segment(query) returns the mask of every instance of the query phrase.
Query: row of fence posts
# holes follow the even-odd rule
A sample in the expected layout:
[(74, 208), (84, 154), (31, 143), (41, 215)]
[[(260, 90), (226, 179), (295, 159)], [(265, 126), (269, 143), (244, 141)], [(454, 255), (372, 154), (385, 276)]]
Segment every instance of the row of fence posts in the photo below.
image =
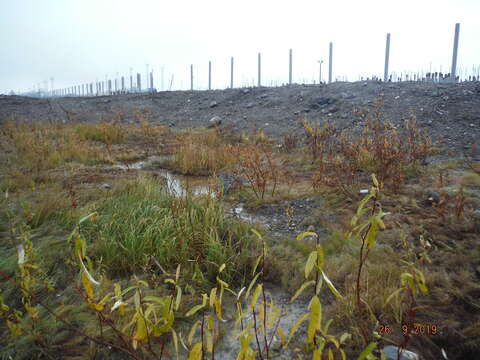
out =
[[(126, 87), (125, 80), (123, 76), (119, 79), (115, 79), (112, 86), (112, 80), (98, 81), (94, 83), (84, 84), (56, 90), (50, 92), (50, 96), (87, 96), (110, 95), (141, 92), (156, 92), (154, 85), (153, 71), (148, 71), (148, 63), (146, 66), (146, 77), (147, 87), (142, 90), (141, 73), (136, 73), (136, 84), (131, 73), (129, 88)], [(406, 81), (451, 82), (458, 82), (459, 78), (456, 73), (460, 25), (458, 22), (455, 26), (454, 42), (451, 69), (450, 74), (442, 74), (441, 72), (421, 74), (419, 73), (412, 75), (405, 74)], [(391, 36), (389, 32), (386, 37), (385, 57), (383, 81), (403, 81), (403, 74), (398, 78), (395, 73), (389, 74), (389, 68)], [(333, 43), (329, 42), (328, 84), (332, 82), (333, 74)], [(293, 77), (293, 49), (289, 49), (288, 85), (292, 85)], [(261, 53), (258, 53), (258, 62), (257, 87), (262, 86), (262, 60)], [(230, 88), (234, 88), (234, 58), (231, 56), (230, 65)], [(212, 90), (212, 62), (208, 61), (208, 90)], [(192, 63), (190, 66), (190, 90), (194, 91), (194, 67)], [(320, 60), (319, 83), (323, 83), (321, 75), (323, 60)], [(370, 79), (381, 81), (383, 80), (374, 76)], [(162, 68), (162, 91), (164, 81)], [(170, 90), (173, 84), (173, 75), (170, 84)], [(477, 81), (478, 77), (473, 76), (473, 81)], [(468, 79), (472, 82), (472, 76)]]

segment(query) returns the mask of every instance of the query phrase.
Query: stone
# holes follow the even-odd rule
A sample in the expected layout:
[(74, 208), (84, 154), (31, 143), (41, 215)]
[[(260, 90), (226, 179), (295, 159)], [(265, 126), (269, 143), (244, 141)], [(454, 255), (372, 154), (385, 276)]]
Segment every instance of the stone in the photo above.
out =
[(209, 121), (208, 127), (211, 128), (211, 127), (215, 127), (221, 125), (222, 121), (221, 117), (219, 116), (213, 116)]
[[(387, 359), (388, 360), (397, 360), (398, 358), (398, 346), (389, 345), (385, 346), (382, 350), (385, 355), (386, 355)], [(419, 355), (411, 351), (410, 351), (403, 349), (400, 352), (400, 356), (399, 360), (420, 360), (420, 359)]]
[(249, 89), (245, 89), (241, 92), (244, 94), (248, 94), (249, 93)]
[(105, 184), (100, 185), (100, 188), (105, 189), (111, 189), (111, 185), (107, 183), (103, 183)]
[(251, 102), (247, 104), (246, 107), (248, 108), (252, 108), (254, 105), (255, 104)]
[(429, 190), (426, 195), (426, 202), (428, 205), (439, 204), (440, 200), (440, 195), (439, 193), (435, 191)]
[(474, 210), (472, 214), (475, 219), (480, 220), (480, 209), (475, 209), (477, 210)]
[(212, 101), (209, 106), (211, 108), (215, 107), (219, 104), (215, 101)]
[(336, 102), (336, 99), (328, 97), (320, 97), (315, 100), (315, 103), (321, 106), (322, 105), (332, 104)]

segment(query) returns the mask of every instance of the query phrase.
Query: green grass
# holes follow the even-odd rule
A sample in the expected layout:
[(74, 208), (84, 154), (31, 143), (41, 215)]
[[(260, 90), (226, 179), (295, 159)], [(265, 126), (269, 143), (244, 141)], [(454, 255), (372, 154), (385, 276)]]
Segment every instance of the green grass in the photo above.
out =
[(228, 281), (242, 279), (248, 271), (255, 246), (249, 226), (245, 223), (228, 219), (224, 215), (224, 210), (218, 201), (208, 196), (196, 198), (187, 197), (181, 198), (169, 194), (161, 183), (149, 178), (141, 178), (118, 187), (109, 198), (99, 204), (96, 209), (99, 215), (98, 220), (81, 229), (83, 233), (92, 245), (92, 255), (99, 260), (110, 273), (125, 274), (142, 271), (152, 256), (166, 269), (172, 270), (179, 264), (188, 269), (192, 269), (194, 263), (198, 264), (204, 276), (213, 280), (219, 265), (227, 263), (226, 277)]

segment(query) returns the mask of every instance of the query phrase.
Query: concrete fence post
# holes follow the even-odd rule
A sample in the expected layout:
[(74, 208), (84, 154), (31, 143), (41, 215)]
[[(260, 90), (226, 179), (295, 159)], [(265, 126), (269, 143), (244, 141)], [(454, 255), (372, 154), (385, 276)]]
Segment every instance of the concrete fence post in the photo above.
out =
[(137, 73), (137, 89), (140, 93), (141, 89), (141, 74), (139, 73)]
[(211, 90), (211, 69), (212, 69), (211, 65), (211, 61), (209, 61), (208, 66), (208, 90)]
[(292, 85), (292, 49), (289, 49), (289, 85)]
[(388, 81), (388, 76), (389, 62), (390, 44), (390, 33), (387, 33), (386, 42), (385, 58), (384, 71), (384, 80), (385, 82)]
[(261, 53), (258, 53), (258, 87), (262, 86), (261, 85)]
[(331, 83), (332, 81), (332, 68), (333, 50), (333, 44), (331, 41), (329, 44), (329, 71), (328, 82)]
[(193, 91), (193, 64), (191, 64), (190, 69), (190, 75), (191, 91)]
[(231, 61), (230, 78), (230, 88), (233, 89), (233, 85), (234, 69), (234, 59), (235, 58), (231, 57)]
[(455, 26), (454, 42), (453, 49), (452, 61), (451, 72), (451, 76), (450, 78), (451, 82), (456, 82), (457, 63), (458, 47), (459, 39), (460, 23), (456, 23)]

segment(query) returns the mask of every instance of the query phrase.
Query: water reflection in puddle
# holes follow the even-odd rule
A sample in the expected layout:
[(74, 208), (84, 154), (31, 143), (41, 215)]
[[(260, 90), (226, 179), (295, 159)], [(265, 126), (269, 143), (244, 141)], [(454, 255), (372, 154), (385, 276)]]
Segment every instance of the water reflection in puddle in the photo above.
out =
[[(172, 194), (176, 196), (182, 196), (190, 195), (197, 196), (208, 195), (216, 197), (217, 195), (218, 184), (217, 180), (211, 177), (198, 177), (175, 174), (168, 170), (152, 166), (158, 159), (157, 157), (153, 157), (146, 160), (133, 163), (127, 165), (119, 164), (113, 166), (113, 167), (127, 170), (150, 170), (158, 177), (164, 179), (168, 190)], [(261, 218), (247, 212), (244, 208), (244, 204), (240, 203), (232, 207), (227, 213), (232, 216), (244, 221), (252, 223), (264, 223), (264, 219)]]

